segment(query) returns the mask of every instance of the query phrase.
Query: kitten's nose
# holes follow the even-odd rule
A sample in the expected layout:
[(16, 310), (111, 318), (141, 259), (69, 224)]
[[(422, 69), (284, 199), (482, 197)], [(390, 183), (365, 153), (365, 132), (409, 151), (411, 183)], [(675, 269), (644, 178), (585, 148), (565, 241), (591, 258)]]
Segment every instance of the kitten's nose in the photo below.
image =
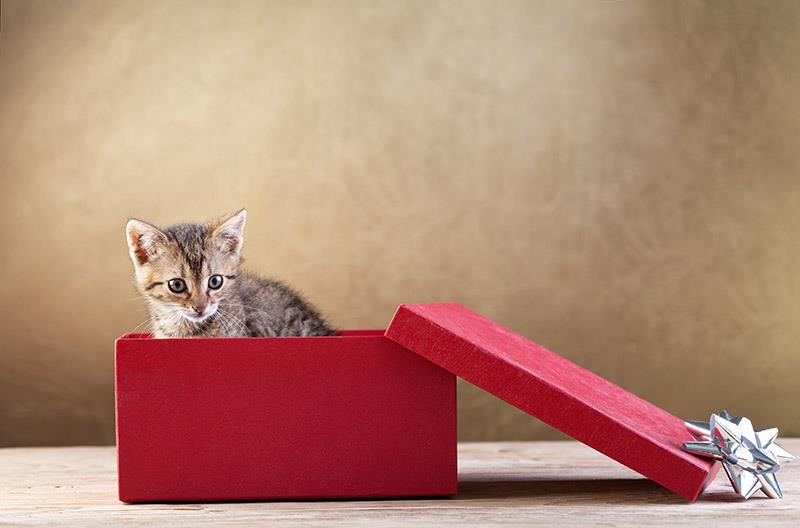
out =
[(205, 309), (205, 306), (193, 306), (193, 310), (199, 315), (202, 315)]

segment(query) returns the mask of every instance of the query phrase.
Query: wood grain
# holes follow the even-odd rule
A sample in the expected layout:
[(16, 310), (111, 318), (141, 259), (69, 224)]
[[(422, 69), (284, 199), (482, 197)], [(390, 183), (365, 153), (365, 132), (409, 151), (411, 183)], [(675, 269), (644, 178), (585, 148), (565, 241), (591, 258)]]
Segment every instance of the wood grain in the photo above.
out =
[[(126, 505), (117, 501), (114, 447), (32, 448), (0, 449), (0, 526), (139, 526), (168, 523), (174, 528), (185, 526), (244, 526), (273, 524), (314, 526), (335, 524), (385, 526), (469, 525), (474, 526), (508, 525), (549, 526), (559, 524), (599, 526), (688, 524), (692, 525), (797, 526), (800, 521), (800, 464), (788, 464), (779, 475), (786, 497), (780, 501), (758, 497), (740, 502), (721, 474), (694, 505), (577, 442), (517, 442), (509, 443), (466, 443), (459, 445), (459, 495), (449, 499), (380, 500), (368, 501), (321, 501)], [(781, 442), (790, 452), (800, 452), (800, 438)]]

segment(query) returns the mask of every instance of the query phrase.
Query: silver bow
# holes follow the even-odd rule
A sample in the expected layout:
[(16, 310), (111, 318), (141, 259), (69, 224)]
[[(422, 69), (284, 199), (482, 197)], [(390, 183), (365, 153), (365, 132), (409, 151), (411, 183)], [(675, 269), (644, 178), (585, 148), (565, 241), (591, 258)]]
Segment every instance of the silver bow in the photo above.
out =
[(686, 426), (698, 441), (683, 443), (683, 449), (689, 453), (721, 461), (733, 488), (741, 497), (748, 499), (759, 489), (770, 498), (782, 498), (782, 493), (776, 477), (780, 464), (795, 459), (792, 455), (774, 443), (778, 433), (777, 427), (754, 432), (751, 421), (745, 417), (732, 417), (724, 410), (720, 415), (712, 414), (710, 422), (686, 421)]

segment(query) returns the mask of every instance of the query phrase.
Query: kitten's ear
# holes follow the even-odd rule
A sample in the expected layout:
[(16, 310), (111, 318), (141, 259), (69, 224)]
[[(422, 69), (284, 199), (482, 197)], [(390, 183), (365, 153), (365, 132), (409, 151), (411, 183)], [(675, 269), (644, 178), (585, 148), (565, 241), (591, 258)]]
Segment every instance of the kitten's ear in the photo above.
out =
[(136, 219), (130, 219), (126, 226), (126, 237), (128, 244), (130, 256), (135, 265), (138, 266), (145, 264), (149, 261), (158, 253), (159, 249), (166, 241), (166, 235), (156, 227), (146, 222)]
[(238, 257), (242, 249), (244, 237), (244, 230), (247, 214), (245, 208), (233, 214), (228, 215), (212, 222), (209, 226), (211, 233), (211, 238), (216, 246), (222, 251)]

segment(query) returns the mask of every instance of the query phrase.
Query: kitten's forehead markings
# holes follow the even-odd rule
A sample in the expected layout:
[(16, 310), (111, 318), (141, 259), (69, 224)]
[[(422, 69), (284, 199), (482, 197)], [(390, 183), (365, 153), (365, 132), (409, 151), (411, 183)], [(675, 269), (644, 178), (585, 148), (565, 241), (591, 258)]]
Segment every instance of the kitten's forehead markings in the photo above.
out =
[(165, 232), (178, 251), (178, 252), (194, 277), (200, 276), (202, 272), (205, 256), (206, 230), (204, 226), (193, 224), (178, 224), (166, 228)]

